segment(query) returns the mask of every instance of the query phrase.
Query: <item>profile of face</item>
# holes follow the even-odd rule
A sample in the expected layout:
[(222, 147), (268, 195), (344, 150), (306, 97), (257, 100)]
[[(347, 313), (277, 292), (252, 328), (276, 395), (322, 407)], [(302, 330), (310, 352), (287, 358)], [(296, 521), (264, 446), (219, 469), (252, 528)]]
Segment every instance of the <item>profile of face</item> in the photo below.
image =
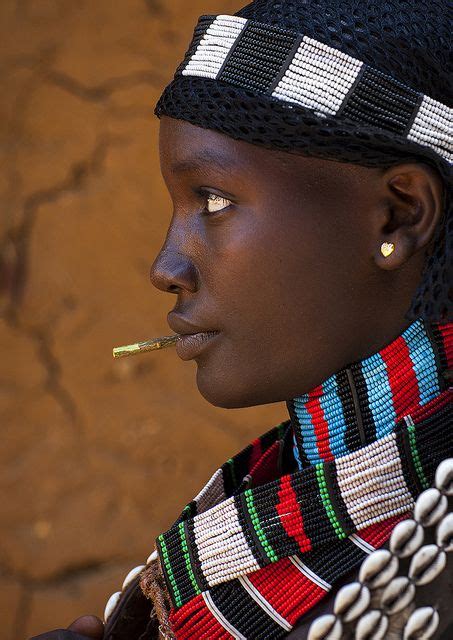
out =
[[(197, 365), (197, 385), (202, 395), (212, 404), (227, 408), (248, 406), (286, 400), (309, 391), (339, 369), (375, 351), (394, 338), (408, 325), (405, 315), (420, 278), (425, 253), (442, 210), (442, 186), (435, 172), (423, 165), (408, 164), (386, 169), (370, 168), (265, 149), (185, 122), (163, 117), (160, 126), (160, 157), (162, 174), (173, 202), (173, 214), (163, 246), (151, 268), (151, 282), (162, 290), (176, 295), (174, 310), (169, 313), (170, 328), (179, 333), (216, 332), (191, 342), (190, 337), (178, 351), (183, 359), (194, 358)], [(383, 242), (394, 243), (395, 251), (385, 258), (380, 249)]]

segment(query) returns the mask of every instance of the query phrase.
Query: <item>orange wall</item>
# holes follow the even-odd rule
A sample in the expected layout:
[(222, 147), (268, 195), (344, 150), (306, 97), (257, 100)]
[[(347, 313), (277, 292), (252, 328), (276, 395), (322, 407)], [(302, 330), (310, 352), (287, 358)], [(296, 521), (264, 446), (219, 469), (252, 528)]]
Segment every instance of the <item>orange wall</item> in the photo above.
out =
[(167, 527), (220, 463), (258, 434), (287, 416), (281, 405), (234, 411), (214, 409), (199, 396), (195, 383), (193, 363), (181, 363), (173, 350), (113, 362), (112, 346), (167, 333), (166, 314), (172, 304), (171, 297), (153, 290), (148, 280), (148, 268), (163, 240), (171, 209), (158, 169), (156, 120), (152, 114), (153, 106), (184, 52), (197, 17), (203, 13), (233, 13), (241, 4), (232, 0), (118, 0), (4, 0), (0, 4), (1, 85), (0, 144), (1, 161), (0, 390), (0, 486), (2, 497), (0, 511), (0, 640), (20, 640), (48, 629), (65, 626), (81, 613), (101, 613), (108, 595), (119, 588), (124, 573), (147, 558), (156, 535)]

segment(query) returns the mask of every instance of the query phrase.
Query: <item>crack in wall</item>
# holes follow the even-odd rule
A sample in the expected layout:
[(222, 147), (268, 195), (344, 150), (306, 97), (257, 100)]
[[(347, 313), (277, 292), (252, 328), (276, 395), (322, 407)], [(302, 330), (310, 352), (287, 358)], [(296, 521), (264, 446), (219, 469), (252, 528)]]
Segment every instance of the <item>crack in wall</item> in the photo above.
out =
[(139, 71), (126, 75), (108, 79), (97, 85), (89, 86), (83, 84), (74, 78), (64, 73), (50, 69), (43, 77), (44, 80), (84, 100), (96, 102), (102, 102), (109, 98), (113, 93), (119, 90), (133, 88), (137, 86), (148, 84), (154, 87), (160, 86), (163, 82), (163, 78), (159, 77), (155, 72), (148, 70)]
[(53, 50), (44, 54), (36, 61), (34, 66), (30, 68), (30, 75), (24, 82), (15, 96), (12, 104), (11, 113), (3, 145), (8, 154), (8, 162), (5, 162), (4, 172), (7, 177), (7, 186), (5, 192), (5, 217), (3, 222), (5, 226), (12, 223), (14, 218), (13, 209), (21, 196), (22, 190), (22, 176), (17, 166), (18, 152), (20, 146), (25, 136), (25, 125), (27, 112), (32, 96), (41, 83), (40, 76), (42, 67), (47, 65), (54, 54)]
[[(124, 75), (108, 78), (97, 84), (93, 85), (86, 85), (67, 73), (50, 68), (45, 69), (41, 66), (39, 70), (40, 77), (43, 82), (56, 86), (74, 96), (86, 101), (101, 103), (106, 101), (117, 91), (128, 89), (143, 85), (149, 85), (155, 88), (161, 87), (166, 79), (155, 71), (147, 69), (135, 71)], [(36, 69), (37, 65), (42, 64), (42, 59), (34, 57), (24, 57), (11, 64), (17, 68)]]
[(29, 265), (29, 253), (31, 237), (36, 217), (40, 208), (44, 205), (54, 203), (67, 194), (76, 192), (81, 190), (92, 176), (101, 172), (106, 157), (110, 147), (119, 143), (123, 139), (102, 137), (95, 145), (91, 155), (88, 159), (74, 163), (70, 168), (66, 177), (62, 181), (47, 189), (36, 191), (26, 198), (23, 208), (22, 219), (19, 225), (7, 232), (6, 238), (14, 246), (16, 255), (13, 273), (11, 277), (10, 296), (11, 304), (5, 315), (14, 315), (21, 304), (25, 290), (28, 277)]
[(46, 391), (53, 396), (74, 427), (80, 427), (80, 419), (75, 401), (70, 393), (61, 383), (61, 366), (52, 349), (52, 338), (50, 330), (41, 327), (25, 328), (20, 317), (20, 308), (25, 292), (28, 279), (30, 254), (30, 244), (35, 221), (41, 207), (54, 202), (69, 193), (81, 191), (89, 179), (101, 172), (109, 149), (120, 142), (120, 138), (106, 138), (102, 137), (96, 144), (89, 158), (73, 165), (64, 180), (50, 188), (33, 193), (25, 201), (21, 223), (7, 233), (5, 247), (14, 248), (14, 264), (10, 264), (8, 276), (9, 286), (9, 296), (3, 314), (7, 322), (15, 328), (25, 332), (36, 344), (39, 358), (47, 373)]
[(35, 340), (38, 346), (38, 354), (41, 362), (45, 368), (48, 376), (46, 383), (46, 389), (56, 400), (70, 420), (73, 425), (79, 424), (79, 417), (76, 402), (68, 391), (61, 383), (61, 365), (52, 350), (50, 342), (50, 334), (40, 329), (33, 329), (30, 333)]
[(80, 436), (83, 431), (81, 418), (77, 409), (77, 404), (71, 394), (61, 383), (61, 366), (51, 347), (52, 339), (51, 332), (42, 328), (25, 328), (22, 323), (16, 311), (10, 309), (4, 316), (7, 323), (12, 327), (22, 332), (36, 343), (39, 362), (42, 364), (47, 375), (47, 379), (45, 383), (44, 391), (52, 396), (60, 407), (69, 420), (71, 425), (75, 430), (76, 435)]

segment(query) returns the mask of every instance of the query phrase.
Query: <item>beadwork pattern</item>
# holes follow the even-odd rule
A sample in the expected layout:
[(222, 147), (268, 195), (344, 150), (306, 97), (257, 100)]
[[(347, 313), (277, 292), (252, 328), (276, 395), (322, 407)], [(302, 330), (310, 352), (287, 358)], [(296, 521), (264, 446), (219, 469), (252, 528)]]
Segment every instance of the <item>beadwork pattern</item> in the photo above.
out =
[(311, 109), (318, 116), (338, 116), (405, 136), (409, 140), (432, 149), (449, 163), (453, 163), (453, 109), (411, 88), (355, 58), (312, 38), (279, 28), (237, 16), (202, 16), (196, 35), (197, 46), (179, 68), (176, 75), (201, 77), (219, 81), (271, 96), (276, 99)]
[[(308, 640), (329, 640), (333, 628), (341, 638), (346, 624), (351, 632), (351, 621), (355, 627), (355, 639), (360, 640), (370, 638), (383, 639), (389, 626), (389, 618), (409, 606), (414, 599), (417, 587), (430, 583), (443, 571), (446, 565), (446, 554), (453, 550), (453, 512), (448, 512), (448, 496), (453, 495), (453, 458), (447, 458), (440, 463), (435, 473), (435, 486), (422, 492), (417, 499), (412, 518), (400, 522), (392, 532), (390, 539), (390, 550), (379, 550), (372, 553), (363, 561), (359, 571), (358, 582), (343, 586), (336, 595), (333, 614), (326, 614), (314, 620), (310, 627)], [(432, 637), (439, 624), (439, 614), (432, 605), (411, 611), (402, 631), (405, 640), (427, 639)], [(397, 576), (400, 558), (412, 556), (407, 576)], [(435, 543), (422, 545), (424, 537), (423, 529), (436, 526)], [(379, 608), (366, 611), (371, 601), (370, 593), (379, 588), (383, 589), (379, 598)]]
[(428, 329), (420, 319), (414, 323), (396, 340), (376, 354), (337, 373), (311, 392), (288, 402), (288, 409), (293, 418), (295, 441), (300, 468), (341, 457), (390, 433), (401, 419), (427, 404), (446, 388), (447, 383), (439, 371), (437, 362), (452, 351), (453, 336), (448, 324)]
[[(414, 479), (416, 465), (421, 465), (424, 477), (431, 478), (435, 465), (443, 458), (445, 447), (453, 447), (453, 432), (447, 426), (451, 410), (446, 401), (452, 402), (452, 393), (445, 392), (440, 410), (438, 401), (432, 401), (436, 407), (436, 425), (430, 426), (430, 417), (413, 426), (417, 450), (410, 449), (413, 457), (403, 465), (401, 459), (406, 456), (405, 440), (408, 431), (402, 428), (359, 450), (336, 460), (311, 467), (255, 488), (248, 489), (191, 518), (189, 527), (184, 531), (180, 522), (157, 540), (175, 604), (179, 606), (203, 590), (252, 572), (280, 559), (296, 553), (305, 553), (338, 540), (343, 540), (353, 533), (384, 520), (407, 513), (414, 506), (414, 497), (419, 491)], [(428, 424), (430, 428), (428, 440), (425, 433)], [(412, 474), (408, 469), (408, 464), (412, 467)]]
[[(413, 508), (416, 498), (433, 480), (436, 465), (453, 449), (452, 407), (453, 391), (448, 389), (443, 374), (453, 361), (453, 325), (437, 325), (428, 330), (417, 321), (399, 338), (379, 353), (382, 363), (391, 363), (388, 372), (392, 411), (398, 417), (388, 430), (374, 431), (370, 443), (343, 455), (312, 463), (296, 471), (292, 456), (292, 432), (300, 423), (287, 421), (256, 440), (215, 473), (203, 491), (186, 507), (177, 523), (158, 539), (157, 543), (168, 588), (174, 604), (170, 619), (176, 638), (227, 638), (283, 638), (302, 616), (328, 593), (333, 585), (388, 539), (393, 529)], [(363, 373), (363, 389), (372, 388), (371, 377)], [(367, 373), (370, 358), (354, 366)], [(331, 389), (338, 394), (338, 387), (330, 381)], [(283, 580), (289, 589), (281, 590)]]

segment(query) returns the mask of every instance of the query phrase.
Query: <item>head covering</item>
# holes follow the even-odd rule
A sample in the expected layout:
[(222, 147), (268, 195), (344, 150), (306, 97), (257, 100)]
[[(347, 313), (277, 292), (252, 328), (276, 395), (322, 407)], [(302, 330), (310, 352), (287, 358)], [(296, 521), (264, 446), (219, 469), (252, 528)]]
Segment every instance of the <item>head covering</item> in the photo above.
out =
[(409, 317), (443, 322), (453, 316), (452, 278), (453, 274), (453, 119), (451, 41), (453, 6), (446, 0), (256, 0), (232, 16), (201, 16), (184, 60), (158, 102), (155, 114), (165, 115), (226, 134), (230, 137), (269, 148), (372, 167), (384, 167), (407, 161), (424, 162), (438, 169), (445, 186), (445, 204), (443, 217), (426, 262), (421, 282), (412, 302)]

